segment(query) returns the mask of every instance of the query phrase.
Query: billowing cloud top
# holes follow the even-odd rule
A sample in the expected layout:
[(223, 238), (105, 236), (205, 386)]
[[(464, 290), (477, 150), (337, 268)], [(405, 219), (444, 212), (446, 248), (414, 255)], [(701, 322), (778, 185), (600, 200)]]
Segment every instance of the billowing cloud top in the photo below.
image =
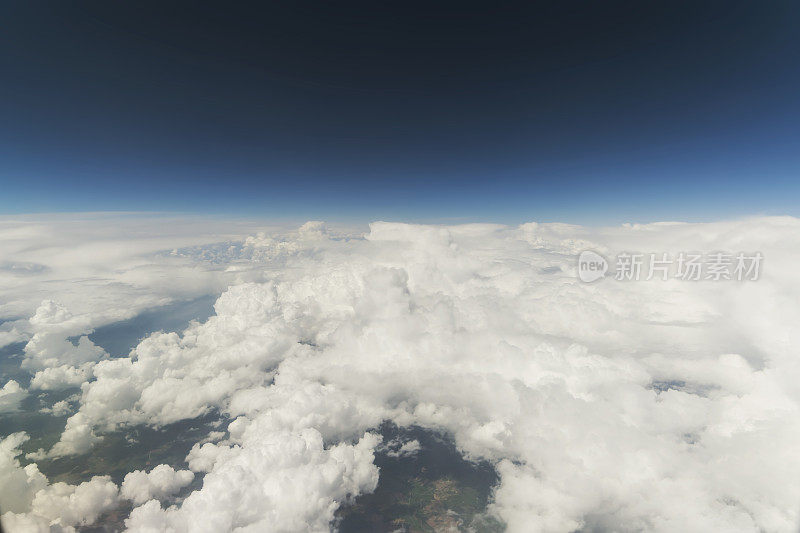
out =
[[(24, 468), (17, 457), (25, 435), (9, 435), (0, 446), (0, 490), (8, 524), (56, 524), (67, 527), (90, 522), (122, 498), (136, 504), (125, 524), (132, 531), (327, 531), (338, 506), (378, 484), (373, 452), (382, 445), (397, 454), (415, 454), (415, 445), (382, 444), (373, 430), (384, 420), (447, 431), (466, 458), (491, 460), (500, 476), (489, 511), (514, 531), (614, 530), (619, 531), (795, 531), (798, 523), (800, 463), (796, 450), (800, 437), (799, 297), (800, 221), (790, 218), (767, 218), (709, 224), (648, 224), (596, 229), (556, 224), (432, 226), (373, 223), (366, 234), (333, 232), (316, 222), (288, 232), (270, 231), (222, 244), (176, 245), (163, 254), (155, 247), (123, 261), (120, 253), (101, 254), (96, 270), (111, 279), (90, 284), (82, 307), (57, 302), (76, 299), (82, 288), (43, 255), (4, 258), (48, 265), (24, 276), (31, 295), (17, 291), (5, 308), (27, 310), (27, 317), (0, 325), (6, 334), (27, 341), (23, 366), (35, 374), (30, 388), (48, 389), (82, 383), (79, 402), (56, 445), (31, 457), (65, 457), (88, 452), (107, 432), (128, 424), (162, 425), (216, 412), (233, 419), (224, 434), (197, 444), (187, 458), (188, 471), (164, 466), (128, 474), (119, 491), (108, 479), (96, 478), (78, 486), (50, 485), (33, 463)], [(620, 252), (742, 251), (763, 253), (763, 270), (758, 281), (578, 281), (576, 257), (587, 248), (608, 257)], [(215, 315), (182, 331), (157, 333), (141, 341), (127, 357), (112, 358), (84, 336), (95, 326), (113, 318), (95, 289), (99, 283), (118, 296), (151, 303), (227, 287), (216, 302)], [(43, 294), (29, 280), (63, 275), (34, 308), (24, 302)], [(168, 498), (192, 481), (194, 474), (204, 476), (200, 487), (174, 506)], [(178, 291), (169, 280), (186, 276)]]

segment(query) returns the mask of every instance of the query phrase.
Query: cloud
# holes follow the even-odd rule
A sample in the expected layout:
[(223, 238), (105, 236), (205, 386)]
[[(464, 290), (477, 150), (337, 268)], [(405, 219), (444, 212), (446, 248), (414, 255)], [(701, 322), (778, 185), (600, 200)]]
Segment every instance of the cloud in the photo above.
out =
[(27, 339), (25, 334), (12, 324), (2, 323), (4, 324), (0, 324), (0, 348), (14, 343), (26, 341)]
[(59, 482), (37, 492), (32, 503), (32, 514), (49, 519), (51, 524), (67, 526), (86, 525), (94, 524), (102, 513), (114, 509), (118, 504), (118, 489), (108, 476), (95, 476), (89, 481), (74, 485)]
[(0, 413), (5, 413), (17, 411), (22, 401), (28, 394), (26, 390), (20, 386), (18, 382), (14, 380), (9, 380), (0, 390)]
[(66, 426), (59, 440), (45, 457), (59, 457), (65, 455), (77, 453), (84, 453), (90, 450), (93, 445), (102, 439), (95, 434), (93, 426), (89, 423), (86, 414), (79, 412), (70, 417), (67, 421)]
[(4, 531), (11, 533), (19, 532), (20, 533), (74, 533), (74, 528), (70, 527), (64, 528), (59, 526), (51, 525), (49, 520), (45, 517), (37, 515), (21, 513), (6, 512), (1, 516), (4, 527)]
[[(295, 231), (258, 234), (229, 246), (188, 245), (174, 249), (175, 271), (164, 266), (165, 277), (193, 264), (199, 273), (210, 264), (236, 276), (215, 305), (215, 316), (177, 332), (161, 332), (144, 339), (127, 358), (110, 359), (70, 343), (37, 341), (31, 360), (44, 361), (59, 349), (75, 365), (94, 364), (81, 389), (80, 403), (50, 455), (85, 453), (107, 432), (128, 424), (162, 425), (218, 411), (230, 419), (227, 440), (198, 443), (186, 458), (192, 472), (204, 472), (203, 485), (178, 504), (167, 507), (151, 499), (135, 508), (126, 523), (131, 530), (222, 531), (240, 527), (252, 530), (327, 530), (337, 506), (375, 488), (378, 472), (372, 461), (379, 439), (369, 431), (385, 420), (448, 432), (466, 458), (491, 460), (500, 476), (490, 510), (514, 531), (633, 530), (795, 531), (798, 523), (800, 461), (795, 450), (800, 437), (800, 373), (796, 266), (800, 260), (800, 221), (792, 218), (764, 218), (707, 224), (670, 223), (593, 228), (555, 224), (432, 226), (374, 223), (363, 237), (335, 233), (316, 222)], [(581, 283), (576, 276), (577, 255), (587, 248), (611, 258), (618, 252), (761, 251), (766, 259), (762, 278), (752, 282), (613, 281)], [(49, 303), (31, 322), (30, 334), (42, 336), (73, 319)], [(162, 285), (153, 281), (147, 287), (160, 294)], [(49, 370), (55, 376), (60, 366), (42, 363)], [(55, 261), (28, 258), (51, 266)]]
[(0, 507), (4, 511), (20, 513), (29, 510), (35, 494), (47, 486), (47, 478), (41, 474), (35, 464), (23, 468), (16, 457), (22, 452), (18, 448), (30, 438), (23, 432), (16, 432), (0, 440)]
[[(203, 488), (193, 493), (177, 508), (162, 509), (158, 502), (153, 500), (133, 510), (126, 524), (129, 531), (134, 532), (168, 529), (178, 532), (204, 532), (231, 531), (238, 528), (254, 531), (327, 531), (339, 503), (350, 499), (355, 494), (374, 490), (378, 480), (378, 471), (373, 462), (373, 449), (380, 439), (375, 434), (365, 434), (355, 445), (341, 443), (325, 449), (321, 433), (310, 428), (297, 432), (285, 431), (265, 431), (266, 427), (256, 424), (245, 428), (241, 446), (229, 447), (217, 455), (212, 469), (203, 479)], [(216, 446), (208, 443), (204, 447)]]
[(73, 387), (78, 387), (83, 383), (90, 379), (92, 375), (93, 362), (88, 362), (77, 367), (66, 365), (62, 365), (55, 367), (50, 367), (43, 370), (37, 371), (31, 381), (30, 388), (42, 390), (56, 390)]
[(0, 440), (0, 506), (3, 510), (2, 521), (4, 528), (8, 533), (38, 531), (71, 531), (73, 526), (94, 524), (101, 514), (118, 506), (118, 489), (108, 476), (98, 476), (78, 485), (71, 485), (59, 482), (51, 485), (34, 463), (23, 467), (17, 458), (20, 453), (20, 446), (29, 439), (26, 433), (18, 432)]
[(415, 439), (405, 442), (398, 438), (395, 438), (385, 444), (385, 452), (388, 457), (407, 457), (415, 455), (421, 448), (419, 441)]
[[(232, 239), (264, 229), (264, 223), (220, 220), (212, 221), (188, 217), (94, 214), (85, 214), (0, 217), (0, 316), (0, 320), (32, 316), (43, 300), (56, 300), (84, 322), (80, 329), (84, 331), (115, 321), (130, 318), (146, 308), (221, 292), (228, 285), (247, 276), (248, 272), (230, 272), (202, 260), (164, 254), (165, 250), (225, 242), (232, 246)], [(28, 340), (35, 327), (26, 320), (0, 323), (0, 346)], [(67, 332), (66, 336), (79, 334)]]
[(54, 403), (52, 407), (44, 407), (40, 409), (40, 412), (51, 414), (54, 416), (64, 416), (68, 414), (72, 411), (72, 407), (69, 402), (79, 399), (74, 396), (64, 400), (58, 401)]
[(194, 473), (188, 470), (175, 471), (171, 466), (162, 464), (157, 466), (149, 472), (137, 470), (126, 474), (121, 487), (121, 496), (132, 501), (136, 505), (140, 505), (152, 499), (163, 499), (176, 493), (182, 488), (190, 484), (194, 478)]
[(34, 275), (46, 272), (50, 269), (45, 265), (27, 262), (5, 262), (0, 264), (0, 271), (5, 271), (18, 276)]

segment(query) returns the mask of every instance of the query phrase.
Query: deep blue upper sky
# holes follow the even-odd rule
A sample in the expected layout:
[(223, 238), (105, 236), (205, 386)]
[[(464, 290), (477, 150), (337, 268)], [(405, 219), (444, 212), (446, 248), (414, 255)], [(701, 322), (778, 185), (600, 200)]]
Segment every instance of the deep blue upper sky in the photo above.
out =
[(176, 211), (284, 218), (458, 220), (607, 222), (721, 218), (755, 214), (800, 214), (800, 5), (792, 2), (544, 2), (471, 4), (422, 2), (107, 2), (5, 2), (0, 11), (0, 213), (118, 210)]

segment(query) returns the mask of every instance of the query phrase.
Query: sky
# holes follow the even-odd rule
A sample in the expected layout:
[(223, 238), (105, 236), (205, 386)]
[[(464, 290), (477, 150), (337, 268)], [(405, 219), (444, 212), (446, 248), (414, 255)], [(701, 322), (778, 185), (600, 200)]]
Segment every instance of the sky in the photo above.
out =
[(600, 224), (633, 221), (680, 220), (699, 221), (755, 215), (800, 215), (799, 73), (798, 68), (800, 7), (790, 2), (572, 2), (483, 4), (395, 2), (332, 3), (98, 2), (6, 2), (0, 9), (0, 214), (76, 211), (156, 211), (267, 218), (275, 220), (392, 220), (434, 222), (485, 221), (512, 223), (533, 220)]

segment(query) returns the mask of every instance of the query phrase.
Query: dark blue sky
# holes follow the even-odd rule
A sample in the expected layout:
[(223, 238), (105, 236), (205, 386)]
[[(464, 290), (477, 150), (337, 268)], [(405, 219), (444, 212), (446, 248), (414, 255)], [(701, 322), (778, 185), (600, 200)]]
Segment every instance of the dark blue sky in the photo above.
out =
[(274, 2), (4, 2), (0, 14), (0, 213), (102, 210), (174, 211), (282, 218), (520, 221), (541, 220), (600, 223), (670, 219), (702, 220), (756, 214), (800, 214), (800, 5), (790, 2), (568, 2), (492, 3)]

